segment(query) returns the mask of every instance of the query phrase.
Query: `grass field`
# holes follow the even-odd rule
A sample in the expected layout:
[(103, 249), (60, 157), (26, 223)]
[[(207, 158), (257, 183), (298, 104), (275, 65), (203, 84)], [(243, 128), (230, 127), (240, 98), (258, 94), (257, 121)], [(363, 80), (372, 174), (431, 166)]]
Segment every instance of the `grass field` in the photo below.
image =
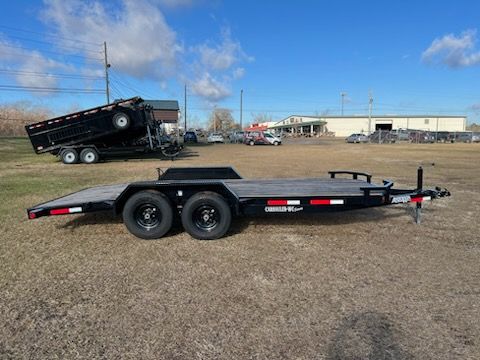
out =
[[(93, 165), (65, 166), (49, 155), (34, 155), (27, 140), (2, 138), (0, 147), (0, 359), (32, 358), (225, 359), (480, 359), (480, 225), (480, 144), (373, 145), (345, 144), (339, 141), (324, 140), (308, 145), (288, 144), (277, 147), (250, 147), (241, 145), (192, 146), (184, 157), (174, 162), (154, 160), (109, 162)], [(415, 186), (416, 167), (421, 163), (425, 166), (425, 185), (448, 187), (453, 196), (426, 204), (421, 226), (413, 223), (411, 207), (405, 205), (312, 217), (252, 218), (237, 220), (227, 238), (215, 241), (196, 241), (177, 228), (161, 240), (147, 241), (134, 238), (126, 231), (120, 219), (105, 215), (81, 215), (27, 220), (25, 209), (35, 204), (93, 185), (152, 179), (156, 176), (155, 167), (217, 165), (232, 165), (245, 177), (322, 177), (331, 169), (351, 169), (373, 173), (375, 182), (389, 177), (400, 186)]]

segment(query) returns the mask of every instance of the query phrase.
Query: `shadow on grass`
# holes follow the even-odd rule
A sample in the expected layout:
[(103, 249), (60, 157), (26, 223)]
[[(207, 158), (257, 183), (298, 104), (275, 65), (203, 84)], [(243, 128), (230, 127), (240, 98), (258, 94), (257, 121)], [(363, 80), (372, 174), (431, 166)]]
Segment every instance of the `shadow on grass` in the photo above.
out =
[(158, 153), (138, 154), (122, 156), (115, 156), (107, 157), (100, 163), (111, 162), (134, 161), (151, 160), (155, 160), (172, 162), (195, 157), (199, 156), (197, 152), (189, 148), (185, 148), (175, 157), (166, 157)]
[[(345, 225), (366, 222), (377, 222), (386, 221), (389, 219), (402, 217), (406, 215), (411, 215), (411, 221), (414, 222), (414, 211), (409, 207), (400, 207), (396, 208), (390, 208), (387, 212), (385, 209), (375, 208), (357, 210), (353, 211), (313, 214), (290, 214), (260, 215), (253, 217), (242, 216), (233, 219), (231, 226), (226, 236), (230, 236), (242, 233), (246, 229), (252, 225), (278, 225), (305, 226), (316, 225), (320, 226), (337, 225)], [(85, 226), (102, 224), (106, 225), (123, 223), (121, 215), (115, 215), (110, 212), (99, 212), (97, 213), (88, 213), (78, 217), (74, 218), (59, 226), (62, 229), (73, 229)], [(166, 236), (173, 236), (184, 232), (179, 216), (176, 215), (172, 228)], [(436, 211), (433, 209), (423, 209), (429, 211)]]
[(394, 324), (390, 321), (386, 315), (375, 312), (362, 312), (344, 318), (337, 330), (328, 351), (327, 359), (330, 360), (379, 359), (412, 360), (413, 356), (400, 348), (395, 338), (395, 331)]

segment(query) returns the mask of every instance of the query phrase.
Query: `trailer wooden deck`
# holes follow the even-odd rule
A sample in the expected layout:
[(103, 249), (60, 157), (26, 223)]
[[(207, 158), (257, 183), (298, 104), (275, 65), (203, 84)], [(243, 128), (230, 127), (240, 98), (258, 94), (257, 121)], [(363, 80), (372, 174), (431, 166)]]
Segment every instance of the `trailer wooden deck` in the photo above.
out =
[[(189, 185), (201, 182), (202, 184), (215, 183), (221, 183), (240, 199), (255, 198), (274, 198), (281, 197), (285, 198), (298, 197), (327, 197), (356, 196), (360, 197), (364, 195), (362, 188), (373, 188), (377, 186), (366, 181), (358, 180), (335, 178), (321, 178), (313, 179), (263, 179), (249, 180), (245, 179), (225, 180), (187, 180), (179, 181), (173, 180), (161, 181), (143, 182), (140, 184), (184, 185)], [(92, 204), (103, 204), (102, 208), (113, 208), (115, 202), (120, 195), (130, 184), (116, 184), (95, 187), (84, 189), (56, 199), (34, 206), (33, 209), (49, 209), (62, 208), (85, 207)]]
[(369, 187), (372, 188), (379, 186), (362, 180), (358, 180), (335, 178), (307, 178), (303, 179), (291, 178), (289, 179), (262, 179), (248, 180), (244, 179), (236, 180), (225, 180), (224, 183), (228, 188), (240, 198), (254, 198), (277, 197), (303, 197), (344, 196), (364, 196), (363, 188)]

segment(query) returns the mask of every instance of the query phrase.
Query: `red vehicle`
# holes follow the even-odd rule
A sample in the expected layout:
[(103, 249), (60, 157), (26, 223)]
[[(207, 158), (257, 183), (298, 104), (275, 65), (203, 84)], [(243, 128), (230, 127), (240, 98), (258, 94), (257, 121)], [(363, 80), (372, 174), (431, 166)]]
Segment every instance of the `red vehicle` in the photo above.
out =
[(244, 143), (247, 145), (272, 145), (276, 146), (281, 145), (281, 139), (278, 137), (269, 132), (261, 131), (246, 131), (245, 134)]

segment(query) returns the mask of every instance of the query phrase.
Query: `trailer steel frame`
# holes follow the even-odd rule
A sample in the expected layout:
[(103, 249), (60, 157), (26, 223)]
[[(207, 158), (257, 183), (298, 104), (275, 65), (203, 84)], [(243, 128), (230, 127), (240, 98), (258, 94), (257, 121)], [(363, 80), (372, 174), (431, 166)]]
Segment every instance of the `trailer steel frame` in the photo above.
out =
[[(417, 187), (413, 189), (395, 189), (392, 181), (384, 179), (381, 185), (371, 183), (372, 177), (369, 173), (342, 170), (330, 171), (328, 178), (292, 179), (260, 179), (252, 180), (244, 179), (231, 167), (204, 167), (200, 168), (170, 168), (165, 171), (159, 170), (158, 180), (92, 187), (32, 207), (27, 210), (29, 220), (45, 216), (110, 211), (117, 215), (123, 212), (124, 219), (134, 215), (125, 212), (125, 208), (136, 194), (143, 194), (143, 200), (136, 200), (139, 204), (151, 202), (155, 203), (142, 215), (162, 220), (157, 204), (168, 204), (175, 216), (181, 216), (184, 227), (189, 230), (191, 219), (184, 219), (183, 211), (191, 207), (194, 201), (203, 211), (199, 219), (211, 220), (209, 216), (221, 216), (220, 209), (229, 216), (289, 213), (314, 213), (350, 210), (398, 204), (414, 203), (416, 207), (415, 221), (420, 224), (422, 202), (451, 195), (449, 191), (438, 187), (431, 189), (423, 189), (423, 170), (420, 166), (417, 171)], [(189, 231), (192, 236), (203, 239), (218, 238), (225, 235), (228, 228), (220, 234), (205, 234)], [(131, 228), (134, 224), (128, 228), (135, 235), (146, 238), (156, 238), (147, 232), (145, 236)], [(228, 211), (219, 203), (224, 202), (228, 207)]]

